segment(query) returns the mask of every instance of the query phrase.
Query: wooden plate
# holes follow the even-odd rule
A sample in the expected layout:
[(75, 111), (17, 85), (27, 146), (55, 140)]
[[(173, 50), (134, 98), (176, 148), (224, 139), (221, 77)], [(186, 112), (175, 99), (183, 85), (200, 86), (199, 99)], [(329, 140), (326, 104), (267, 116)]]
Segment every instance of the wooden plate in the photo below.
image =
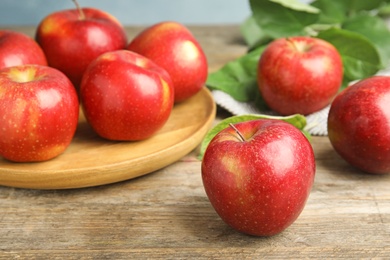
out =
[(65, 189), (87, 187), (117, 182), (130, 179), (156, 171), (180, 159), (197, 147), (211, 126), (216, 114), (216, 106), (210, 92), (204, 87), (199, 93), (182, 103), (176, 104), (169, 119), (162, 129), (152, 137), (146, 140), (135, 142), (114, 142), (103, 139), (96, 135), (86, 122), (84, 117), (81, 113), (78, 129), (71, 144), (63, 154), (49, 161), (34, 163), (13, 163), (0, 158), (0, 185), (23, 188), (42, 189)]

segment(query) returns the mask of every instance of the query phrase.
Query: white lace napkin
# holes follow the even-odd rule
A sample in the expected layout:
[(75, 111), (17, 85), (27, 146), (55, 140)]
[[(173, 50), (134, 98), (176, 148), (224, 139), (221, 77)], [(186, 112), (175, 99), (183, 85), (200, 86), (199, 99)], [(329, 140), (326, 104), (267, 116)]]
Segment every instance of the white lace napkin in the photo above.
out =
[[(221, 91), (213, 90), (212, 94), (217, 105), (218, 105), (234, 115), (253, 114), (259, 114), (276, 115), (275, 112), (269, 111), (259, 111), (257, 107), (253, 103), (239, 102), (237, 101), (227, 94)], [(312, 114), (306, 116), (307, 124), (305, 128), (311, 135), (318, 136), (327, 136), (327, 122), (328, 114), (330, 107), (329, 106), (321, 110)], [(390, 76), (390, 67), (377, 73), (379, 75)]]
[[(243, 102), (239, 102), (234, 99), (229, 95), (224, 92), (217, 90), (213, 90), (212, 94), (217, 105), (218, 105), (234, 115), (255, 114), (259, 114), (276, 115), (275, 112), (269, 111), (261, 111), (252, 103)], [(307, 124), (306, 129), (311, 135), (326, 136), (327, 134), (327, 119), (328, 113), (330, 106), (329, 106), (321, 110), (312, 114), (306, 116)]]

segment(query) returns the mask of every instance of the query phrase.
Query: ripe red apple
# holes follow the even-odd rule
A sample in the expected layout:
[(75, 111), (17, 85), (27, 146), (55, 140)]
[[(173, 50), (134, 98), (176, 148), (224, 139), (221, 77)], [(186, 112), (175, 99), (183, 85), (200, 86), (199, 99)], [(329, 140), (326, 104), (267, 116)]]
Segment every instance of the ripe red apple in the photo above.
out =
[(98, 9), (88, 8), (63, 10), (50, 14), (43, 19), (38, 26), (36, 33), (36, 40), (41, 46), (47, 57), (50, 66), (58, 69), (67, 75), (78, 90), (83, 73), (89, 64), (101, 54), (106, 52), (125, 48), (127, 43), (127, 36), (123, 27), (117, 19), (111, 15)]
[(0, 30), (0, 69), (7, 67), (29, 64), (47, 65), (47, 61), (44, 53), (41, 48), (34, 39), (23, 33), (9, 30)]
[(384, 76), (374, 76), (358, 82), (342, 91), (335, 99), (331, 105), (328, 117), (328, 137), (336, 152), (350, 164), (363, 171), (375, 174), (390, 174), (390, 77)]
[(125, 50), (119, 50), (103, 54), (93, 61), (87, 69), (83, 77), (80, 89), (81, 103), (87, 120), (95, 131), (102, 137), (110, 140), (133, 141), (145, 139), (149, 137), (158, 131), (165, 124), (169, 117), (174, 103), (174, 92), (171, 80), (167, 72), (148, 59), (138, 54)]
[(250, 235), (261, 236), (270, 236), (280, 233), (292, 224), (297, 219), (304, 207), (309, 195), (314, 181), (315, 171), (315, 159), (311, 145), (304, 135), (294, 126), (280, 120), (260, 119), (238, 123), (219, 132), (212, 140), (207, 148), (202, 161), (202, 177), (205, 190), (212, 205), (221, 218), (234, 229)]
[(74, 135), (78, 123), (79, 105), (77, 94), (72, 84), (64, 74), (54, 68), (38, 65), (22, 65), (19, 66), (3, 68), (0, 72), (0, 155), (11, 161), (20, 162), (26, 162), (43, 161), (51, 159), (62, 153), (69, 145)]
[(189, 30), (181, 23), (167, 21), (159, 23), (147, 28), (134, 38), (127, 47), (127, 49), (138, 53), (150, 59), (163, 68), (169, 73), (173, 82), (175, 93), (175, 102), (180, 102), (189, 98), (199, 92), (206, 82), (208, 71), (207, 59), (200, 45)]
[(268, 45), (259, 59), (258, 68), (258, 84), (259, 90), (267, 105), (273, 110), (282, 115), (301, 114), (306, 115), (317, 111), (329, 105), (337, 93), (342, 84), (343, 74), (343, 66), (341, 56), (335, 47), (326, 41), (317, 38), (297, 36), (298, 37), (282, 38), (275, 40)]

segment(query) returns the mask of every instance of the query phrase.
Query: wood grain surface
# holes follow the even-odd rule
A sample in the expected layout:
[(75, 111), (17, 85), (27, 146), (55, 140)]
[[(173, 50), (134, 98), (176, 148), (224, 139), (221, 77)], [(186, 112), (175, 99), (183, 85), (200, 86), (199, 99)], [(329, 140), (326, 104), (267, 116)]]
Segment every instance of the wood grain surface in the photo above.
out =
[[(314, 137), (312, 141), (317, 163), (315, 183), (305, 209), (295, 223), (279, 235), (267, 238), (253, 237), (237, 233), (222, 222), (209, 203), (202, 185), (200, 169), (201, 162), (196, 159), (198, 148), (171, 165), (147, 175), (127, 181), (101, 186), (69, 190), (37, 190), (0, 187), (0, 259), (7, 259), (390, 259), (390, 175), (379, 176), (362, 173), (348, 165), (335, 153), (326, 137)], [(245, 53), (246, 49), (242, 42), (238, 26), (190, 27), (207, 53), (211, 71), (221, 67), (224, 63)], [(127, 28), (130, 37), (143, 28)], [(33, 36), (34, 28), (16, 28)], [(218, 109), (217, 120), (230, 115)]]

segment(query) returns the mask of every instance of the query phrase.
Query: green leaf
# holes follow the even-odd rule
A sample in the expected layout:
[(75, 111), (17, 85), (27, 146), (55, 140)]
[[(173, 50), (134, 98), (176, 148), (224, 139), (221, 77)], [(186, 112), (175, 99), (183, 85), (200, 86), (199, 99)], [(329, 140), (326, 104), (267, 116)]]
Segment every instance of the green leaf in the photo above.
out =
[(274, 39), (284, 37), (298, 35), (307, 35), (308, 33), (306, 30), (308, 26), (316, 22), (319, 17), (319, 11), (318, 9), (307, 4), (302, 3), (297, 0), (250, 0), (250, 4), (253, 15), (254, 18), (264, 34)]
[(220, 90), (228, 94), (238, 101), (244, 102), (253, 101), (258, 96), (257, 77), (257, 66), (259, 58), (265, 47), (264, 45), (243, 56), (224, 65), (222, 68), (215, 72), (209, 74), (206, 84), (211, 90)]
[(341, 0), (343, 1), (338, 1), (342, 3), (344, 7), (343, 8), (345, 11), (346, 9), (348, 13), (355, 13), (361, 11), (369, 11), (380, 8), (380, 7), (388, 1), (380, 0), (354, 0)]
[(378, 15), (385, 18), (389, 18), (387, 17), (390, 16), (390, 3), (389, 5), (388, 3), (384, 5), (378, 9)]
[(381, 59), (381, 63), (383, 67), (388, 67), (390, 60), (390, 32), (384, 20), (376, 16), (374, 16), (368, 13), (362, 13), (360, 14), (348, 19), (343, 23), (342, 28), (346, 30), (358, 33), (364, 36), (368, 39), (374, 44), (378, 51)]
[(379, 54), (376, 48), (372, 43), (372, 42), (362, 35), (357, 33), (341, 29), (332, 28), (325, 31), (320, 32), (317, 37), (326, 40), (335, 46), (338, 50), (343, 60), (344, 74), (344, 82), (345, 84), (354, 80), (365, 78), (374, 75), (381, 67), (381, 63)]
[(318, 13), (319, 11), (318, 9), (311, 6), (312, 5), (305, 4), (300, 1), (292, 0), (270, 0), (268, 1), (273, 2), (292, 10), (301, 11), (303, 11), (309, 13)]
[(262, 30), (258, 25), (254, 17), (250, 16), (241, 24), (240, 29), (242, 36), (243, 36), (246, 43), (250, 50), (252, 50), (270, 41), (271, 39), (267, 36), (266, 36)]
[(362, 11), (369, 11), (380, 8), (387, 1), (381, 0), (339, 0), (341, 1), (333, 0), (315, 0), (311, 5), (321, 10), (320, 21), (328, 23), (342, 23), (346, 17), (350, 17)]
[(199, 159), (202, 160), (204, 154), (209, 144), (214, 137), (221, 131), (229, 126), (229, 124), (233, 124), (237, 123), (251, 120), (264, 119), (275, 119), (284, 121), (289, 123), (293, 125), (302, 131), (306, 136), (306, 137), (310, 138), (310, 136), (304, 129), (307, 123), (306, 119), (303, 115), (297, 114), (285, 117), (281, 116), (275, 116), (261, 115), (249, 114), (247, 115), (233, 116), (225, 119), (221, 121), (208, 132), (204, 138), (201, 144), (200, 149), (200, 153), (198, 156)]
[(344, 8), (345, 7), (343, 1), (327, 0), (317, 0), (312, 3), (312, 7), (313, 6), (321, 10), (318, 23), (323, 24), (340, 24), (345, 20), (347, 16), (346, 11)]

